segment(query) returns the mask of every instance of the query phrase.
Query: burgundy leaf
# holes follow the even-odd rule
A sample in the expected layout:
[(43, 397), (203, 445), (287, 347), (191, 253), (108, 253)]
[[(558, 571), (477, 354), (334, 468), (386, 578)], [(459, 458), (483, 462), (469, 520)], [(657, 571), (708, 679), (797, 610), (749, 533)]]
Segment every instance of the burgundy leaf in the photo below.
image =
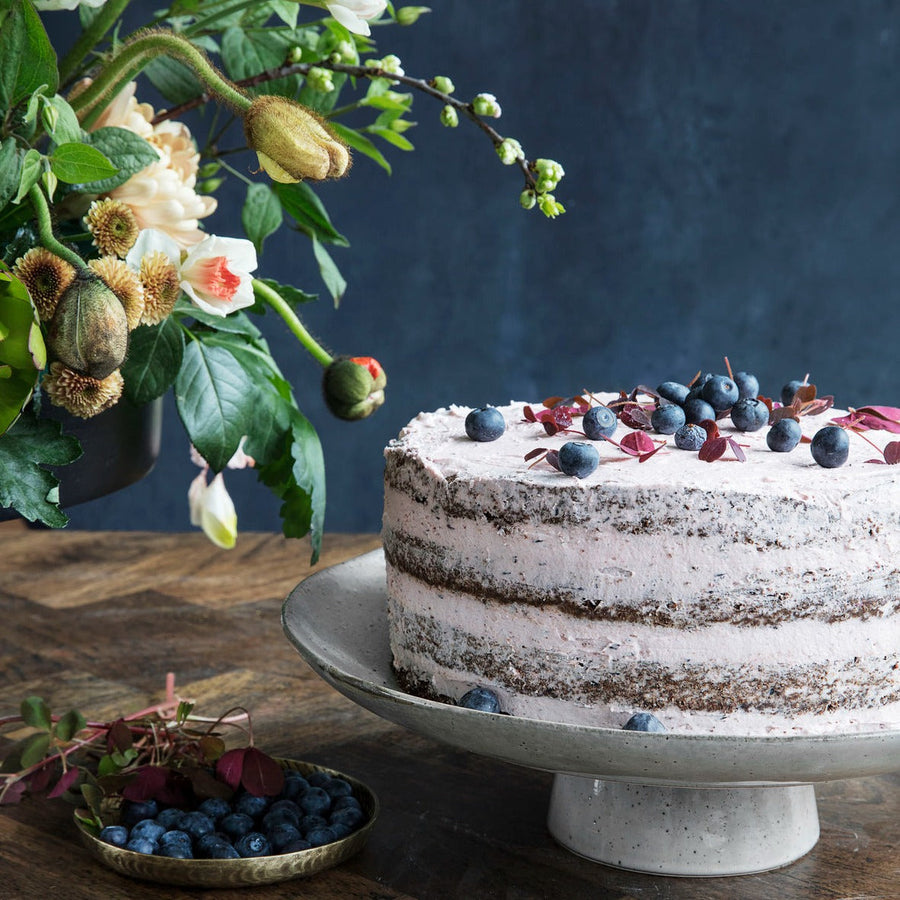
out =
[(712, 462), (720, 458), (724, 453), (728, 443), (726, 438), (720, 436), (708, 438), (701, 447), (699, 453), (699, 459), (706, 462)]
[(107, 748), (109, 752), (116, 750), (123, 752), (131, 748), (133, 744), (133, 736), (130, 728), (120, 719), (112, 723), (107, 733)]
[(544, 400), (542, 405), (546, 408), (551, 409), (557, 406), (564, 401), (564, 398), (556, 396), (552, 396), (554, 397), (549, 397)]
[(807, 384), (798, 388), (794, 395), (792, 405), (796, 405), (808, 403), (816, 399), (816, 390), (815, 385)]
[(284, 786), (284, 772), (280, 765), (271, 757), (254, 747), (246, 748), (241, 783), (248, 792), (256, 796), (270, 796), (277, 795)]
[(526, 420), (532, 422), (536, 422), (537, 418), (531, 407), (526, 405), (523, 410), (523, 414)]
[(656, 446), (648, 434), (642, 431), (633, 431), (625, 436), (620, 443), (620, 448), (627, 453), (635, 456), (647, 453), (653, 451)]
[(556, 434), (560, 429), (553, 421), (544, 420), (542, 424), (546, 433), (551, 436)]
[(622, 408), (620, 418), (623, 424), (634, 429), (649, 429), (651, 425), (650, 417), (644, 409), (640, 405), (631, 403), (626, 405)]
[(706, 431), (707, 436), (707, 440), (714, 439), (719, 437), (719, 431), (716, 421), (707, 419), (699, 423), (702, 428)]
[(157, 797), (164, 787), (168, 776), (168, 770), (161, 766), (147, 765), (138, 769), (135, 775), (122, 790), (122, 796), (128, 800), (142, 801)]
[(49, 793), (48, 798), (56, 798), (62, 796), (68, 789), (72, 787), (79, 777), (80, 771), (77, 767), (70, 767), (61, 777), (57, 783)]
[(532, 459), (542, 454), (547, 452), (545, 448), (535, 448), (527, 453), (524, 458), (527, 461)]
[(862, 430), (870, 429), (875, 430), (882, 430), (900, 434), (900, 408), (880, 406), (868, 406), (852, 410), (848, 416), (834, 419), (833, 423), (844, 427), (849, 426)]
[(664, 441), (657, 444), (654, 449), (646, 453), (642, 454), (639, 458), (639, 462), (642, 463), (650, 459), (653, 455), (666, 446), (666, 442)]
[(0, 805), (9, 805), (17, 803), (22, 800), (27, 788), (27, 786), (24, 780), (20, 780), (15, 782), (6, 789), (0, 797)]
[(559, 470), (558, 451), (554, 450), (548, 450), (545, 458), (548, 463), (549, 464), (556, 469)]
[(216, 767), (216, 773), (218, 777), (235, 790), (240, 786), (241, 782), (245, 754), (248, 748), (236, 748), (225, 753), (217, 760)]
[(28, 787), (32, 792), (39, 793), (45, 790), (52, 780), (56, 767), (55, 759), (48, 759), (45, 763), (28, 777)]
[(884, 456), (886, 463), (891, 465), (900, 464), (900, 441), (892, 441), (885, 446), (884, 451)]
[(746, 461), (746, 457), (740, 444), (733, 438), (728, 438), (728, 443), (737, 459), (742, 462)]

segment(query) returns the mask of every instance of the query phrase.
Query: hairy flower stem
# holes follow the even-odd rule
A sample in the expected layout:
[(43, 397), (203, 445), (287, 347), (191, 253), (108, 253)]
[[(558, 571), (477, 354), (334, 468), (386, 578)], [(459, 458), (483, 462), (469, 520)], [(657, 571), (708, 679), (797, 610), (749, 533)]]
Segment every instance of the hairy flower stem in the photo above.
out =
[(35, 183), (29, 191), (29, 198), (34, 210), (40, 239), (43, 246), (52, 253), (68, 262), (80, 270), (85, 268), (84, 261), (75, 253), (63, 245), (53, 234), (51, 216), (48, 203), (41, 189)]
[(106, 0), (105, 4), (99, 11), (88, 27), (83, 30), (75, 43), (60, 63), (59, 68), (60, 82), (64, 84), (74, 77), (83, 61), (97, 46), (101, 40), (110, 30), (132, 0)]
[(254, 278), (253, 285), (255, 295), (274, 309), (282, 318), (290, 330), (313, 358), (325, 368), (333, 362), (333, 357), (310, 334), (294, 311), (279, 293), (260, 280)]
[(142, 33), (127, 43), (107, 62), (91, 85), (72, 99), (71, 104), (83, 126), (87, 127), (97, 118), (110, 100), (151, 61), (162, 54), (178, 60), (190, 68), (204, 85), (211, 95), (240, 114), (245, 113), (251, 103), (250, 99), (216, 69), (209, 61), (205, 54), (184, 38), (171, 32), (159, 30)]

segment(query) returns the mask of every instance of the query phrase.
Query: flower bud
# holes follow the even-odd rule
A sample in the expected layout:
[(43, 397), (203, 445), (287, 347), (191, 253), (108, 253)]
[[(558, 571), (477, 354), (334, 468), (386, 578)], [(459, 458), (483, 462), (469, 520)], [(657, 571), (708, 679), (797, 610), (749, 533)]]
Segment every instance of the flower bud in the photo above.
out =
[(455, 90), (455, 86), (451, 79), (446, 76), (440, 75), (434, 77), (431, 82), (432, 87), (439, 92), (446, 94), (452, 94)]
[(408, 6), (399, 8), (396, 12), (396, 20), (399, 25), (404, 26), (413, 25), (422, 15), (431, 11), (430, 8), (422, 6)]
[(309, 70), (306, 77), (306, 81), (310, 88), (321, 93), (331, 93), (335, 88), (332, 78), (332, 74), (329, 70), (316, 66), (312, 66)]
[(510, 165), (514, 164), (520, 159), (524, 159), (524, 152), (520, 142), (513, 138), (505, 138), (496, 148), (497, 153), (501, 161), (505, 165)]
[(244, 128), (248, 146), (257, 152), (261, 166), (274, 180), (283, 183), (293, 183), (303, 179), (318, 180), (341, 177), (348, 171), (351, 160), (347, 147), (312, 111), (301, 105), (282, 97), (266, 95), (254, 100), (244, 119)]
[(458, 126), (458, 115), (456, 109), (449, 105), (445, 105), (441, 111), (440, 118), (441, 124), (447, 127), (454, 128)]
[(101, 278), (88, 270), (79, 270), (70, 285), (61, 297), (48, 327), (48, 344), (53, 356), (70, 369), (101, 381), (120, 367), (125, 358), (128, 339), (128, 324), (125, 310), (120, 300)]
[(370, 357), (360, 357), (350, 358), (342, 357), (336, 359), (326, 368), (323, 378), (323, 391), (326, 404), (331, 412), (337, 417), (349, 421), (361, 419), (370, 415), (383, 404), (386, 376), (383, 369), (377, 361)]
[(472, 102), (472, 106), (475, 113), (480, 116), (495, 118), (501, 117), (501, 108), (494, 95), (487, 93), (481, 93), (476, 96)]
[(554, 218), (565, 212), (565, 208), (561, 203), (557, 202), (552, 194), (541, 194), (538, 198), (538, 205), (541, 211), (549, 218)]
[(537, 202), (536, 196), (534, 191), (530, 189), (526, 189), (521, 192), (519, 200), (521, 207), (526, 210), (534, 208)]

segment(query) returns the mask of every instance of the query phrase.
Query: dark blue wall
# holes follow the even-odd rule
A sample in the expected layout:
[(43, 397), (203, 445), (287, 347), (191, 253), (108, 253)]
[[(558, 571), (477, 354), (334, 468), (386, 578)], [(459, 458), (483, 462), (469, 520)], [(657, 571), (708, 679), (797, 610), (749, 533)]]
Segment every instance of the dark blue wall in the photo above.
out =
[[(307, 309), (306, 324), (334, 351), (377, 356), (389, 373), (388, 403), (368, 421), (348, 425), (330, 418), (318, 398), (319, 371), (273, 318), (267, 334), (305, 409), (321, 434), (328, 468), (329, 530), (377, 530), (380, 524), (382, 447), (417, 411), (451, 403), (481, 404), (692, 377), (698, 368), (721, 369), (722, 356), (759, 374), (765, 392), (777, 392), (784, 381), (805, 375), (845, 404), (900, 403), (896, 345), (900, 334), (900, 202), (897, 187), (900, 150), (900, 10), (895, 2), (636, 0), (568, 0), (560, 4), (499, 0), (441, 2), (413, 28), (378, 31), (380, 46), (399, 55), (409, 75), (451, 74), (462, 98), (484, 90), (495, 93), (505, 109), (498, 129), (521, 140), (528, 154), (557, 158), (567, 171), (557, 195), (569, 212), (555, 222), (517, 208), (519, 177), (496, 160), (485, 138), (473, 128), (442, 129), (432, 100), (416, 98), (415, 154), (393, 153), (394, 177), (359, 158), (348, 181), (325, 186), (321, 196), (353, 247), (334, 253), (351, 286), (339, 311), (324, 299)], [(164, 455), (149, 478), (118, 495), (71, 510), (74, 527), (186, 529), (186, 491), (193, 474), (183, 432), (171, 405), (166, 412)], [(320, 290), (305, 240), (284, 231), (266, 245), (262, 273), (313, 290)], [(227, 477), (243, 529), (279, 529), (276, 504), (248, 471)], [(210, 224), (211, 231), (232, 234), (241, 190), (235, 186)]]

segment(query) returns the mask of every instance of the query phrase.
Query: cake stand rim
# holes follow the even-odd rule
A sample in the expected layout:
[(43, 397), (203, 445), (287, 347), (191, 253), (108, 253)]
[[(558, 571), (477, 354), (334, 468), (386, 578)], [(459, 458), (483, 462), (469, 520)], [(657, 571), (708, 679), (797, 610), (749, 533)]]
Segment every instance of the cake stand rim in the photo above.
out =
[[(312, 573), (294, 587), (282, 604), (281, 619), (285, 636), (301, 656), (324, 680), (350, 699), (382, 717), (444, 743), (532, 769), (654, 785), (722, 787), (802, 784), (900, 771), (900, 729), (803, 735), (772, 735), (648, 733), (479, 712), (408, 694), (399, 687), (389, 663), (376, 672), (384, 684), (347, 669), (340, 657), (353, 656), (353, 646), (332, 648), (322, 641), (321, 616), (335, 616), (336, 601), (350, 589), (358, 609), (370, 617), (342, 617), (341, 622), (353, 625), (357, 640), (370, 639), (379, 626), (372, 613), (381, 613), (386, 598), (383, 549), (376, 549)], [(566, 754), (534, 753), (547, 748), (545, 742), (519, 744), (515, 741), (530, 734), (561, 744), (596, 745), (596, 750), (625, 757), (624, 765), (608, 757), (602, 762)], [(748, 768), (734, 768), (742, 753), (751, 753), (766, 776), (747, 777)], [(780, 750), (786, 752), (789, 772), (771, 768)], [(509, 753), (495, 752), (497, 740), (510, 739)], [(316, 605), (315, 615), (302, 616), (302, 606), (311, 601)], [(680, 756), (693, 763), (678, 770)], [(376, 600), (383, 606), (373, 611)]]

